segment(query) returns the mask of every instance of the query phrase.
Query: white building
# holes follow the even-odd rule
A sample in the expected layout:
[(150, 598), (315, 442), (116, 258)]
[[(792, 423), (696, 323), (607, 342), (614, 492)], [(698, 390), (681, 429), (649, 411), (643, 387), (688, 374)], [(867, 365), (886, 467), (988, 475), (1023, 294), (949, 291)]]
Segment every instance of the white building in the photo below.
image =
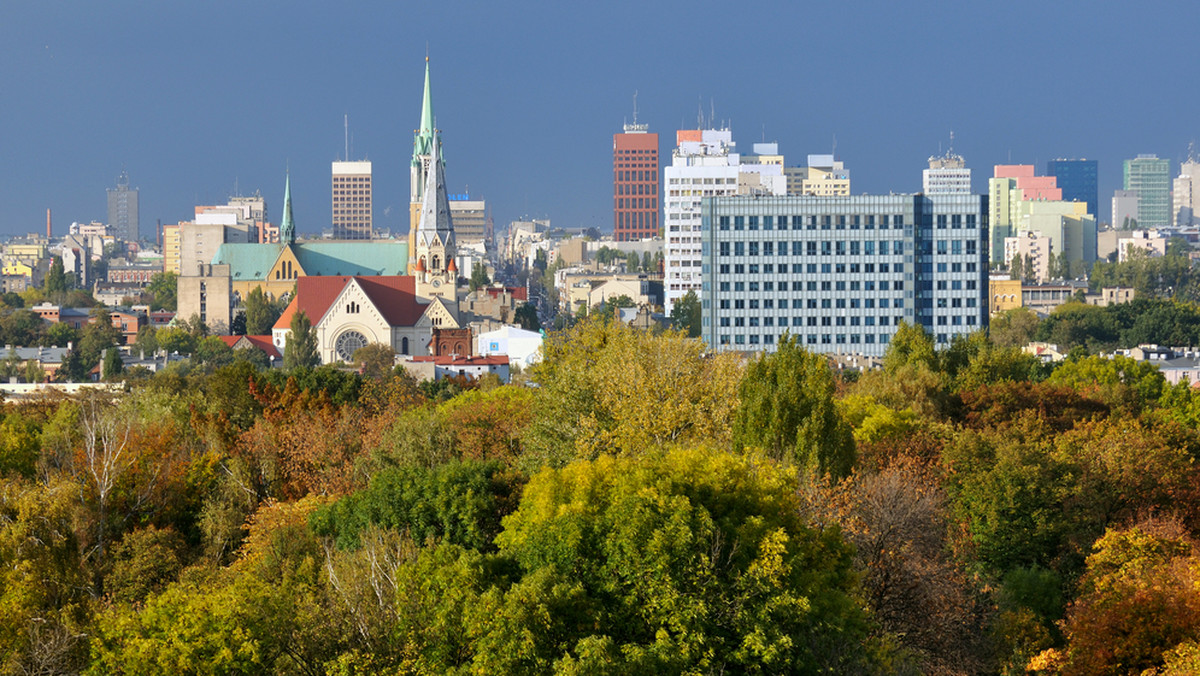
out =
[(929, 168), (924, 170), (922, 174), (923, 182), (923, 193), (928, 194), (971, 194), (971, 170), (965, 167), (965, 160), (960, 156), (948, 151), (944, 157), (929, 157)]
[(481, 356), (507, 355), (510, 363), (526, 368), (540, 361), (543, 337), (540, 332), (529, 331), (510, 326), (506, 326), (497, 330), (479, 334), (476, 338), (475, 354)]
[(1197, 224), (1200, 220), (1197, 216), (1197, 212), (1200, 201), (1200, 163), (1192, 156), (1180, 166), (1180, 175), (1173, 181), (1173, 219), (1176, 227), (1187, 227)]
[(333, 235), (334, 239), (370, 239), (373, 231), (372, 218), (372, 163), (368, 161), (333, 161), (331, 165), (331, 194)]
[[(664, 169), (664, 222), (666, 237), (664, 248), (665, 269), (664, 274), (665, 312), (669, 313), (675, 301), (691, 291), (701, 292), (701, 205), (703, 198), (741, 194), (786, 195), (787, 183), (782, 164), (742, 164), (730, 130), (677, 130), (677, 147), (672, 151), (672, 164)], [(778, 152), (757, 152), (758, 156), (775, 156)]]

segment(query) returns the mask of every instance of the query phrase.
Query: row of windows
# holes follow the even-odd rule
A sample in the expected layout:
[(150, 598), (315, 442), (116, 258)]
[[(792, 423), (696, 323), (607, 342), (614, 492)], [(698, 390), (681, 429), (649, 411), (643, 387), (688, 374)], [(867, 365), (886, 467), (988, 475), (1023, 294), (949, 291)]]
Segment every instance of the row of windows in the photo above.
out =
[(614, 172), (614, 181), (639, 181), (652, 183), (657, 185), (657, 172), (653, 170), (623, 170)]
[[(877, 320), (879, 326), (887, 326), (893, 322), (893, 317), (889, 315), (872, 316), (833, 317), (827, 316), (791, 316), (791, 325), (796, 327), (807, 326), (876, 326)], [(756, 317), (740, 317), (720, 317), (719, 327), (723, 328), (733, 327), (737, 328), (746, 327), (754, 328), (775, 326), (776, 317), (772, 316)], [(789, 323), (789, 319), (786, 315), (777, 318), (779, 327), (786, 327)], [(903, 316), (894, 316), (894, 324), (899, 325), (903, 320)]]
[[(888, 344), (891, 334), (883, 333), (877, 335), (873, 334), (809, 334), (804, 337), (804, 342), (810, 345), (821, 344), (875, 344), (877, 337), (880, 344)], [(741, 345), (747, 344), (747, 337), (749, 344), (775, 344), (775, 334), (738, 334), (731, 336), (727, 334), (720, 334), (719, 339), (720, 345), (730, 345), (732, 340), (732, 344)]]
[[(778, 310), (786, 310), (790, 299), (791, 309), (806, 309), (810, 310), (823, 309), (874, 310), (878, 302), (878, 309), (903, 308), (905, 304), (903, 298), (809, 298), (778, 298)], [(722, 299), (719, 303), (720, 309), (731, 309), (766, 310), (775, 310), (775, 298), (752, 299)], [(978, 299), (973, 297), (964, 298), (938, 299), (937, 308), (976, 308)]]
[[(872, 279), (863, 281), (855, 280), (847, 281), (843, 280), (831, 281), (794, 281), (790, 283), (792, 291), (867, 291), (885, 291), (904, 291), (904, 282), (897, 280), (880, 280)], [(775, 283), (770, 281), (759, 282), (755, 281), (746, 282), (738, 281), (733, 282), (721, 281), (718, 285), (718, 291), (723, 292), (735, 291), (766, 292), (775, 291)], [(778, 284), (778, 291), (788, 291), (788, 283), (781, 280)]]
[[(824, 263), (820, 264), (812, 263), (792, 263), (790, 269), (791, 274), (875, 274), (878, 267), (878, 273), (904, 272), (904, 263), (872, 263)], [(717, 266), (719, 274), (776, 274), (789, 274), (788, 264), (758, 263), (737, 263), (732, 265), (723, 263)], [(977, 271), (977, 264), (974, 262), (936, 263), (936, 269), (938, 273), (954, 272), (959, 273), (964, 271), (972, 273)], [(934, 267), (927, 263), (921, 265), (921, 271), (925, 273), (933, 272)]]
[[(874, 229), (903, 228), (905, 223), (904, 214), (853, 216), (842, 215), (778, 216), (762, 215), (740, 216), (718, 216), (718, 226), (720, 230), (756, 230), (760, 228), (764, 230), (786, 229), (790, 221), (791, 230), (810, 229)], [(974, 216), (969, 214), (970, 227), (974, 227)]]
[[(877, 248), (879, 255), (901, 255), (904, 250), (904, 240), (793, 240), (790, 244), (790, 256), (845, 255), (875, 255)], [(733, 256), (775, 256), (777, 251), (780, 256), (789, 255), (788, 241), (779, 241), (777, 249), (774, 241), (752, 241), (718, 242), (718, 252), (720, 256), (729, 256), (731, 251)], [(920, 252), (926, 254), (935, 252), (940, 255), (977, 255), (979, 243), (975, 240), (948, 240), (940, 239), (933, 242), (919, 242)]]
[(656, 186), (639, 183), (633, 184), (617, 184), (617, 195), (628, 195), (632, 194), (643, 195), (657, 195), (657, 191), (653, 188)]
[(647, 209), (656, 210), (657, 208), (655, 198), (615, 198), (616, 208), (621, 209)]

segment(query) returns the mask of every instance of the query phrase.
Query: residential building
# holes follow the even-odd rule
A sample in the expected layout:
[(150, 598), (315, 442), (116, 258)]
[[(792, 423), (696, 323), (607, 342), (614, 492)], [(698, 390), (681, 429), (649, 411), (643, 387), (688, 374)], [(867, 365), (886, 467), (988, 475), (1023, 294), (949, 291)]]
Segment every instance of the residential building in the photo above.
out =
[(1137, 224), (1139, 228), (1158, 228), (1170, 226), (1172, 222), (1171, 212), (1172, 208), (1171, 196), (1170, 161), (1151, 154), (1143, 154), (1132, 160), (1125, 160), (1123, 167), (1124, 190), (1138, 191)]
[(1020, 220), (1022, 203), (1028, 201), (1062, 201), (1062, 192), (1053, 176), (1047, 177), (1036, 176), (1034, 165), (995, 165), (993, 176), (989, 181), (989, 221), (991, 237), (990, 261), (997, 265), (1008, 265), (1003, 255), (1005, 239), (1014, 235)]
[(140, 240), (139, 219), (139, 189), (129, 187), (129, 175), (124, 169), (118, 178), (116, 189), (111, 188), (107, 190), (108, 213), (108, 223), (114, 230), (113, 234), (119, 239), (129, 242), (136, 242)]
[(882, 355), (901, 321), (922, 326), (942, 346), (987, 324), (987, 199), (986, 195), (934, 194), (833, 197), (716, 197), (703, 200), (704, 284), (701, 295), (703, 339), (716, 350), (771, 350), (785, 332), (795, 335), (807, 349), (819, 352)]
[[(1086, 202), (1050, 201), (1020, 201), (1019, 217), (1014, 231), (1017, 236), (1031, 233), (1048, 238), (1050, 243), (1050, 254), (1058, 259), (1060, 270), (1063, 258), (1068, 263), (1070, 276), (1081, 276), (1097, 259), (1097, 228), (1095, 218), (1086, 212)], [(1051, 267), (1050, 271), (1053, 277), (1061, 276)]]
[(787, 195), (846, 196), (850, 195), (850, 180), (849, 171), (844, 168), (843, 162), (834, 159), (834, 155), (810, 154), (807, 158), (808, 167), (787, 167), (783, 169), (787, 180)]
[(1061, 189), (1063, 201), (1080, 201), (1087, 203), (1087, 212), (1099, 219), (1098, 204), (1098, 164), (1097, 160), (1077, 159), (1058, 159), (1047, 162), (1047, 175), (1055, 178), (1057, 187)]
[(419, 381), (438, 380), (447, 377), (464, 377), (475, 379), (491, 374), (496, 376), (506, 384), (510, 379), (510, 369), (509, 360), (506, 355), (478, 356), (438, 356), (429, 355), (409, 357), (398, 362)]
[(1160, 257), (1165, 255), (1169, 237), (1165, 232), (1153, 230), (1133, 230), (1126, 236), (1117, 240), (1118, 262), (1127, 262), (1134, 250), (1143, 251), (1147, 257)]
[(649, 133), (647, 124), (637, 124), (636, 109), (633, 124), (626, 124), (622, 133), (613, 135), (613, 238), (618, 241), (634, 241), (659, 235), (659, 139), (657, 133)]
[(701, 203), (704, 198), (741, 194), (786, 195), (787, 181), (780, 164), (743, 164), (729, 129), (677, 131), (677, 145), (672, 154), (672, 164), (664, 169), (664, 223), (666, 234), (664, 249), (665, 312), (669, 313), (675, 301), (692, 291), (701, 293)]
[(540, 332), (524, 330), (513, 326), (505, 326), (496, 330), (478, 334), (475, 340), (475, 354), (481, 356), (505, 355), (511, 364), (526, 368), (535, 364), (541, 359), (541, 347), (544, 337)]
[(1026, 231), (1012, 237), (1005, 238), (1005, 252), (1004, 257), (1008, 264), (1010, 270), (1016, 270), (1019, 261), (1020, 278), (1040, 283), (1050, 282), (1051, 277), (1051, 266), (1053, 251), (1051, 238), (1031, 231)]
[(162, 226), (163, 252), (164, 261), (163, 266), (164, 272), (169, 272), (179, 275), (181, 270), (181, 230), (179, 224)]
[(371, 239), (373, 231), (372, 226), (372, 163), (368, 161), (335, 161), (331, 163), (332, 185), (332, 215), (333, 239), (338, 240)]

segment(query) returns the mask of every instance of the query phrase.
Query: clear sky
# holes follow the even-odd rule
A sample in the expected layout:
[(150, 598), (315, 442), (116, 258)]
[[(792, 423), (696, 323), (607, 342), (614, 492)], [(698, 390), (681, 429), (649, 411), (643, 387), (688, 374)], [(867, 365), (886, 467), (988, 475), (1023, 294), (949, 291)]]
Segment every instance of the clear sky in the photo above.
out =
[(951, 129), (981, 191), (995, 163), (1036, 163), (1040, 174), (1049, 158), (1082, 157), (1100, 160), (1100, 219), (1108, 220), (1108, 199), (1121, 181), (1121, 160), (1145, 152), (1180, 161), (1200, 131), (1200, 12), (1194, 2), (898, 2), (894, 0), (807, 2), (572, 2), (363, 0), (350, 2), (5, 0), (0, 15), (0, 235), (44, 230), (45, 208), (53, 207), (57, 233), (72, 221), (106, 220), (106, 192), (124, 167), (141, 193), (142, 231), (190, 217), (195, 204), (221, 203), (231, 193), (263, 191), (273, 220), (279, 220), (285, 169), (290, 166), (298, 231), (315, 233), (330, 223), (329, 162), (343, 154), (343, 115), (349, 115), (354, 158), (374, 161), (376, 226), (407, 229), (408, 165), (419, 115), (424, 55), (431, 54), (435, 114), (443, 135), (450, 190), (488, 199), (498, 229), (519, 217), (550, 217), (555, 225), (611, 227), (611, 137), (632, 115), (632, 93), (638, 92), (638, 118), (657, 132), (668, 159), (676, 128), (696, 128), (698, 109), (731, 127), (741, 150), (760, 140), (778, 141), (790, 165), (835, 147), (851, 173), (853, 192), (917, 192), (925, 160), (946, 146)]

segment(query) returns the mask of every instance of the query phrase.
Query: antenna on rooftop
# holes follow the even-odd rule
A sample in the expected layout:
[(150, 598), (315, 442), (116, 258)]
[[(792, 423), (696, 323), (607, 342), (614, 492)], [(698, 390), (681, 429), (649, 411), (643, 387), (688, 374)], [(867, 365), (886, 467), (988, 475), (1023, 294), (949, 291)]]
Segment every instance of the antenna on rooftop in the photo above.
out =
[(833, 134), (832, 143), (831, 156), (832, 154), (836, 160), (836, 149), (837, 143), (836, 134), (837, 133)]
[(950, 144), (947, 153), (949, 155), (953, 155), (954, 132), (951, 130), (949, 135), (950, 137)]
[(636, 89), (633, 96), (633, 123), (636, 127), (637, 123), (637, 100), (638, 92)]
[(348, 120), (348, 114), (344, 114), (344, 118), (345, 152), (343, 159), (345, 161), (349, 161), (349, 143)]
[(698, 97), (698, 107), (697, 128), (702, 130), (704, 127), (704, 121), (702, 107), (702, 97)]
[(714, 125), (715, 115), (715, 106), (712, 98), (710, 96), (710, 116), (709, 121), (710, 125)]

